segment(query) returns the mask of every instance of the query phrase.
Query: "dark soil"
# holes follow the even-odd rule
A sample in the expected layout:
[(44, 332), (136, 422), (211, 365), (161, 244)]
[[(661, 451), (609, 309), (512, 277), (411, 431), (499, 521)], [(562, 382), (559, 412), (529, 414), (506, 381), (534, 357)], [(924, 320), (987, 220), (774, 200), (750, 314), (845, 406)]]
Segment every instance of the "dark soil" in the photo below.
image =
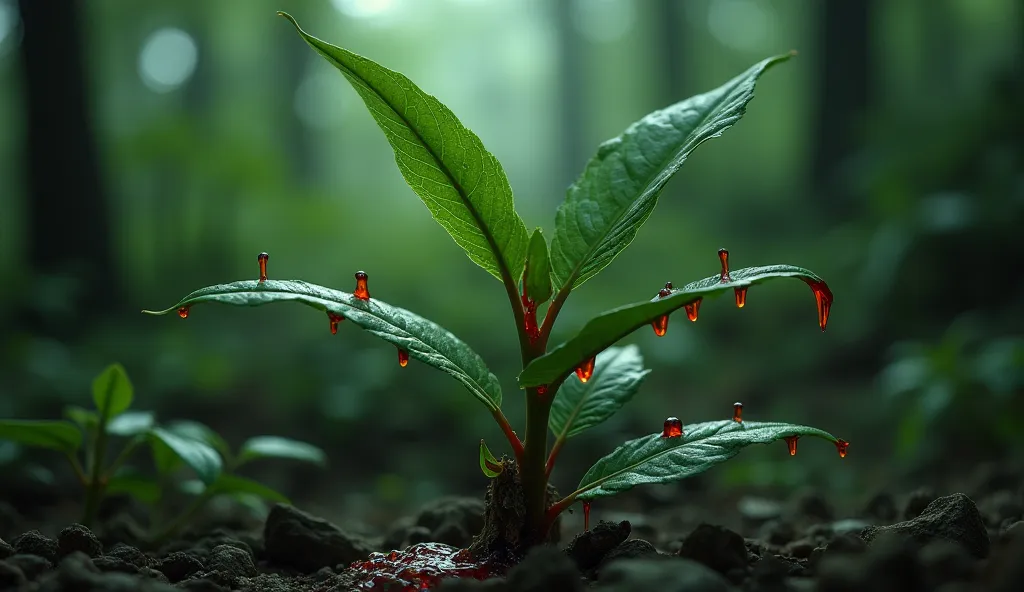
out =
[[(470, 552), (476, 534), (490, 532), (496, 512), (478, 499), (441, 498), (376, 538), (366, 538), (287, 505), (276, 505), (259, 528), (220, 529), (181, 538), (156, 549), (146, 548), (125, 516), (111, 516), (95, 533), (75, 523), (46, 533), (19, 530), (18, 514), (5, 504), (0, 543), (0, 590), (55, 592), (62, 591), (290, 591), (415, 590), (516, 592), (577, 590), (681, 592), (685, 591), (824, 592), (1024, 591), (1024, 478), (1003, 475), (964, 493), (937, 494), (924, 489), (896, 496), (881, 494), (871, 497), (861, 511), (841, 517), (823, 497), (804, 492), (787, 501), (745, 497), (732, 507), (707, 510), (713, 503), (668, 504), (627, 520), (601, 521), (585, 532), (561, 532), (568, 545), (550, 544), (532, 549), (522, 560), (481, 561)], [(595, 516), (614, 517), (614, 511), (595, 509)]]

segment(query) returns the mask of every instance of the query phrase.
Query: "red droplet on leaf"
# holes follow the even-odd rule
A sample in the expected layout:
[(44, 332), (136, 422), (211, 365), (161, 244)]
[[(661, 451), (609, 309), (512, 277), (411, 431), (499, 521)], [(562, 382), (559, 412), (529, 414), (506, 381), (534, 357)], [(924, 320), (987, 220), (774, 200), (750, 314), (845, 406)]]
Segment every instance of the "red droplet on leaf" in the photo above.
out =
[(833, 299), (832, 292), (824, 281), (814, 281), (802, 278), (810, 287), (816, 299), (819, 326), (823, 332), (825, 331)]
[(696, 322), (698, 318), (698, 312), (703, 298), (698, 298), (697, 300), (691, 303), (684, 305), (685, 310), (688, 318), (691, 322)]
[(745, 305), (747, 292), (749, 286), (743, 286), (745, 287), (734, 288), (735, 300), (737, 308), (743, 308)]
[(664, 315), (653, 321), (652, 325), (654, 332), (658, 337), (662, 337), (667, 333), (667, 329), (669, 320), (669, 315)]
[(269, 253), (263, 252), (258, 255), (259, 270), (260, 270), (259, 282), (263, 282), (267, 280), (267, 265), (269, 258)]
[(720, 282), (727, 282), (731, 281), (729, 266), (729, 251), (724, 248), (718, 250), (718, 255), (721, 263)]
[(788, 436), (784, 438), (790, 455), (795, 456), (797, 452), (797, 443), (800, 436)]
[(584, 531), (589, 530), (589, 522), (591, 506), (591, 502), (589, 501), (582, 502), (584, 518)]
[(596, 358), (591, 358), (582, 365), (576, 368), (576, 374), (581, 382), (585, 383), (590, 379), (593, 374)]
[(742, 423), (743, 402), (735, 402), (733, 406), (733, 421), (738, 423)]
[(663, 430), (661, 437), (664, 438), (670, 438), (681, 437), (683, 433), (682, 421), (675, 417), (669, 417), (664, 421)]
[(835, 443), (835, 445), (840, 457), (844, 459), (847, 454), (848, 447), (850, 442), (840, 439), (839, 439)]
[(332, 335), (336, 335), (338, 330), (338, 324), (346, 319), (342, 315), (336, 314), (330, 311), (327, 311), (327, 316), (329, 317), (330, 329)]
[(180, 318), (184, 319), (188, 318), (189, 314), (189, 311), (190, 307), (186, 306), (185, 306), (177, 308), (177, 312)]
[(408, 351), (398, 347), (398, 359), (400, 367), (406, 367), (409, 362), (409, 355)]
[(545, 395), (547, 391), (547, 385), (540, 385), (536, 387), (537, 394), (541, 396)]
[(359, 271), (355, 273), (356, 284), (356, 288), (353, 294), (356, 298), (366, 301), (370, 300), (370, 294), (368, 288), (368, 275), (363, 271)]

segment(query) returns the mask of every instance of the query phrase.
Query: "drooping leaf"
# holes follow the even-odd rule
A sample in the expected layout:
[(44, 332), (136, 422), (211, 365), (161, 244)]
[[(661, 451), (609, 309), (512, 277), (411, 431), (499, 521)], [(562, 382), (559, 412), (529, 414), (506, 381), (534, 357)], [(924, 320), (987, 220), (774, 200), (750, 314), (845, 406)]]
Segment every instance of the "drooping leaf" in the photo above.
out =
[(119, 436), (132, 436), (144, 433), (153, 427), (155, 420), (154, 412), (146, 411), (129, 411), (121, 414), (111, 420), (107, 425), (107, 433)]
[(237, 465), (261, 458), (274, 458), (295, 460), (307, 462), (321, 466), (326, 466), (327, 462), (326, 453), (317, 446), (304, 442), (276, 436), (260, 436), (251, 438), (244, 443), (239, 451)]
[(740, 269), (731, 272), (731, 281), (721, 282), (721, 275), (716, 275), (691, 283), (680, 289), (673, 290), (670, 296), (626, 305), (603, 313), (587, 322), (583, 329), (568, 341), (561, 344), (529, 364), (519, 376), (520, 386), (525, 387), (550, 384), (567, 376), (579, 365), (637, 329), (648, 325), (653, 321), (699, 299), (708, 299), (734, 290), (774, 279), (791, 277), (801, 279), (810, 284), (822, 286), (827, 290), (824, 280), (809, 270), (789, 265), (776, 265)]
[(756, 81), (770, 67), (789, 58), (786, 54), (764, 60), (715, 90), (693, 97), (648, 115), (633, 124), (620, 136), (602, 144), (579, 178), (569, 189), (565, 200), (557, 211), (555, 232), (551, 246), (551, 264), (556, 290), (570, 289), (583, 283), (610, 263), (633, 239), (654, 208), (662, 189), (694, 149), (707, 140), (718, 136), (740, 119), (753, 95)]
[(625, 347), (611, 347), (597, 355), (594, 373), (585, 384), (573, 375), (562, 385), (557, 394), (550, 410), (549, 427), (556, 437), (566, 439), (582, 432), (608, 419), (633, 397), (650, 371), (644, 368), (643, 359), (637, 346), (630, 345)]
[(511, 187), (498, 160), (486, 150), (478, 137), (461, 123), (449, 109), (434, 97), (424, 92), (403, 75), (385, 68), (366, 58), (308, 35), (289, 14), (279, 13), (291, 21), (302, 38), (315, 50), (342, 73), (362, 99), (394, 150), (397, 165), (406, 181), (428, 208), (435, 219), (467, 253), (472, 260), (503, 282), (503, 272), (507, 270), (508, 280), (514, 283), (522, 274), (528, 243), (526, 227), (514, 207)]
[(75, 425), (67, 421), (29, 420), (9, 420), (0, 420), (0, 440), (8, 440), (22, 445), (49, 449), (71, 454), (78, 450), (82, 442), (82, 431)]
[(92, 385), (93, 401), (101, 415), (105, 415), (109, 418), (117, 415), (129, 408), (133, 397), (133, 388), (123, 367), (116, 363), (109, 366), (97, 376)]
[(765, 444), (793, 436), (813, 436), (835, 443), (838, 439), (827, 432), (811, 427), (775, 422), (737, 422), (729, 420), (683, 425), (683, 436), (663, 439), (660, 432), (626, 442), (611, 453), (598, 461), (589, 469), (580, 482), (576, 499), (582, 501), (611, 496), (641, 484), (674, 482), (702, 472), (737, 455), (744, 448), (753, 444)]
[(182, 437), (158, 426), (150, 431), (151, 437), (168, 448), (188, 466), (194, 471), (199, 479), (208, 485), (213, 484), (222, 472), (222, 460), (218, 453), (209, 445), (201, 441)]
[(300, 281), (269, 280), (259, 283), (253, 279), (203, 288), (186, 296), (171, 308), (158, 312), (144, 311), (150, 314), (164, 314), (205, 302), (217, 302), (239, 306), (257, 306), (275, 302), (296, 301), (316, 309), (341, 315), (350, 322), (408, 352), (410, 356), (450, 375), (463, 384), (476, 398), (493, 411), (500, 407), (502, 398), (500, 384), (477, 353), (444, 328), (407, 310), (392, 306), (376, 298), (364, 302), (351, 294)]
[(207, 443), (220, 453), (221, 457), (227, 462), (230, 462), (233, 457), (231, 449), (225, 440), (211, 428), (199, 422), (190, 420), (177, 420), (165, 426), (167, 430), (181, 437), (198, 440)]
[(63, 413), (64, 417), (72, 421), (84, 430), (89, 431), (94, 430), (98, 425), (99, 418), (97, 412), (75, 405), (69, 405), (64, 408)]
[(481, 438), (479, 452), (479, 466), (484, 475), (489, 478), (494, 478), (501, 474), (504, 468), (501, 462), (495, 458), (485, 443)]
[(161, 499), (162, 491), (158, 480), (150, 475), (127, 468), (123, 468), (109, 480), (105, 490), (106, 495), (124, 494), (129, 495), (146, 504), (155, 504)]
[(529, 245), (529, 250), (524, 275), (524, 282), (526, 289), (526, 294), (538, 305), (547, 301), (551, 296), (552, 292), (548, 247), (541, 230), (538, 226), (532, 234)]

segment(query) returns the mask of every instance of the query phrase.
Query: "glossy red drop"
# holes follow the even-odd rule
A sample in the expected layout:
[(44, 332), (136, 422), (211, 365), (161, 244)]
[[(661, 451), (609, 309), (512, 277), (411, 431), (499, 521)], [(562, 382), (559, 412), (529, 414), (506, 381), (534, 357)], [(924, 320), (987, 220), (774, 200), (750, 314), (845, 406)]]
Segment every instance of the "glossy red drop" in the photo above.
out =
[(345, 590), (383, 590), (398, 592), (413, 592), (431, 589), (439, 585), (443, 580), (451, 578), (470, 578), (481, 580), (502, 575), (503, 569), (499, 566), (476, 560), (468, 550), (455, 548), (439, 543), (420, 543), (401, 551), (392, 551), (388, 553), (371, 553), (366, 560), (356, 561), (349, 565), (349, 571), (355, 579), (346, 583)]
[(191, 307), (185, 306), (177, 308), (177, 312), (180, 318), (184, 319), (188, 318)]
[(591, 502), (587, 501), (582, 502), (584, 518), (584, 531), (589, 530), (589, 522), (591, 506)]
[(731, 281), (729, 266), (729, 251), (724, 248), (718, 250), (718, 255), (721, 263), (720, 282), (727, 282)]
[(842, 439), (838, 439), (835, 443), (836, 448), (840, 457), (844, 459), (847, 454), (848, 447), (850, 443)]
[(738, 423), (742, 423), (743, 402), (735, 402), (733, 406), (733, 421)]
[(330, 329), (332, 335), (336, 335), (338, 330), (339, 323), (345, 320), (343, 316), (328, 311), (327, 316), (329, 317)]
[(537, 394), (541, 396), (545, 395), (547, 391), (547, 385), (540, 385), (536, 387)]
[(797, 443), (800, 436), (788, 436), (784, 438), (790, 455), (795, 456), (797, 452)]
[(594, 369), (596, 358), (591, 358), (582, 365), (576, 368), (576, 374), (581, 382), (585, 383), (592, 377)]
[(653, 321), (652, 325), (654, 332), (658, 337), (662, 337), (667, 333), (667, 329), (669, 320), (669, 315), (664, 315)]
[(355, 273), (356, 284), (356, 288), (352, 294), (357, 298), (366, 301), (370, 300), (370, 294), (368, 288), (368, 275), (363, 271), (359, 271)]
[(537, 305), (534, 300), (525, 294), (521, 296), (524, 312), (524, 328), (531, 341), (536, 341), (540, 336), (540, 331), (537, 316)]
[(684, 305), (685, 310), (688, 318), (691, 322), (696, 322), (698, 319), (698, 314), (702, 299), (698, 299), (691, 303)]
[(821, 282), (804, 279), (811, 289), (816, 299), (819, 326), (823, 332), (825, 331), (833, 299), (832, 292), (824, 281)]
[(409, 355), (408, 351), (400, 348), (398, 348), (398, 360), (400, 367), (406, 367), (409, 362)]
[(269, 253), (263, 252), (258, 255), (258, 260), (260, 273), (259, 282), (263, 282), (267, 280), (267, 265), (269, 258)]
[(743, 308), (745, 305), (748, 286), (736, 288), (734, 290), (735, 296), (735, 300), (737, 308)]
[(675, 417), (669, 417), (664, 421), (663, 430), (661, 437), (664, 438), (670, 438), (681, 437), (683, 433), (682, 421)]

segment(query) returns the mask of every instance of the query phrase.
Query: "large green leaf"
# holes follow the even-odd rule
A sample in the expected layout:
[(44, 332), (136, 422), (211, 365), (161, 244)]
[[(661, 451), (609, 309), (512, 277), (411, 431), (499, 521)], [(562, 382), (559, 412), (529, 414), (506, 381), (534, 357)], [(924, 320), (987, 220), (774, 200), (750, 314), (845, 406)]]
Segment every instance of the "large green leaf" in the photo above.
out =
[(570, 377), (558, 391), (550, 411), (549, 426), (553, 434), (560, 439), (570, 438), (608, 419), (633, 397), (650, 371), (644, 368), (643, 359), (637, 346), (631, 345), (624, 347), (610, 347), (597, 356), (593, 374), (587, 382), (582, 382), (576, 377)]
[(524, 283), (528, 297), (532, 299), (537, 306), (544, 303), (551, 297), (552, 291), (548, 247), (543, 235), (541, 228), (536, 228), (531, 237), (526, 267), (524, 273)]
[(385, 68), (366, 58), (313, 37), (304, 32), (290, 15), (280, 13), (291, 21), (305, 41), (343, 74), (360, 96), (393, 148), (397, 164), (406, 181), (428, 208), (433, 216), (476, 263), (500, 280), (514, 283), (522, 274), (528, 243), (526, 227), (514, 208), (512, 191), (499, 161), (486, 150), (478, 137), (461, 123), (449, 109), (434, 97), (424, 92), (403, 75)]
[(262, 282), (248, 280), (202, 288), (186, 296), (171, 308), (161, 311), (143, 311), (152, 314), (164, 314), (205, 302), (217, 302), (239, 306), (257, 306), (275, 302), (296, 301), (317, 309), (340, 315), (352, 323), (408, 352), (410, 356), (451, 375), (465, 386), (479, 400), (493, 411), (500, 407), (502, 398), (500, 384), (476, 352), (444, 328), (408, 311), (388, 304), (375, 298), (363, 302), (351, 294), (300, 281), (269, 280)]
[[(689, 284), (681, 289), (674, 289), (670, 296), (626, 305), (603, 313), (587, 322), (579, 333), (529, 364), (520, 375), (519, 382), (522, 387), (551, 384), (565, 377), (584, 361), (589, 359), (635, 330), (648, 325), (653, 321), (699, 299), (705, 299), (777, 278), (791, 277), (801, 279), (810, 284), (821, 285), (827, 292), (827, 287), (821, 278), (809, 270), (789, 265), (777, 265), (739, 269), (731, 272), (731, 281), (721, 282), (721, 275), (716, 275)], [(831, 292), (827, 293), (828, 302), (831, 303)]]
[(569, 189), (565, 200), (557, 211), (555, 232), (551, 246), (551, 264), (557, 290), (565, 290), (581, 284), (604, 268), (632, 241), (640, 227), (650, 215), (664, 186), (696, 147), (707, 140), (720, 135), (740, 119), (753, 96), (756, 80), (770, 67), (791, 57), (786, 55), (764, 60), (719, 88), (652, 113), (631, 125), (622, 135), (601, 145), (596, 156), (590, 160), (581, 176)]
[(0, 420), (0, 440), (9, 440), (23, 445), (51, 449), (71, 454), (77, 451), (82, 442), (82, 432), (78, 427), (67, 421), (6, 420)]
[(133, 388), (123, 367), (116, 363), (109, 366), (94, 379), (92, 386), (92, 391), (94, 403), (101, 415), (105, 415), (109, 418), (118, 415), (130, 407), (133, 396)]
[[(195, 471), (197, 477), (207, 485), (214, 483), (220, 475), (222, 470), (222, 461), (220, 455), (209, 445), (201, 441), (180, 436), (162, 428), (154, 428), (150, 433), (152, 438), (175, 454), (178, 458)], [(165, 464), (158, 456), (157, 464)]]
[(230, 447), (224, 439), (211, 428), (199, 422), (191, 420), (176, 420), (166, 425), (167, 430), (177, 435), (185, 438), (198, 440), (208, 444), (220, 453), (222, 459), (229, 463), (233, 460), (233, 455)]
[(614, 495), (638, 485), (654, 483), (662, 484), (677, 481), (702, 472), (737, 455), (742, 449), (752, 444), (765, 444), (793, 436), (814, 436), (835, 443), (838, 439), (827, 432), (811, 427), (775, 422), (736, 422), (729, 419), (683, 426), (683, 436), (666, 439), (657, 433), (626, 442), (593, 465), (581, 480), (576, 499), (583, 501)]
[(237, 465), (261, 458), (276, 458), (302, 461), (326, 467), (327, 461), (325, 452), (317, 446), (304, 442), (276, 436), (260, 436), (248, 439), (242, 446), (238, 455)]

